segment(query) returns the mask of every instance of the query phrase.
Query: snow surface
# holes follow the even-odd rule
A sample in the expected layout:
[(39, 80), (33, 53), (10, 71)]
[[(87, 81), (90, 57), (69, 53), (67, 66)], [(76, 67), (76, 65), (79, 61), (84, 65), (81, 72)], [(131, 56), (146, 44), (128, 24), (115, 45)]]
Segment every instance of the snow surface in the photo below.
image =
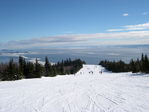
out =
[[(139, 76), (139, 74), (125, 73), (114, 73), (106, 72), (101, 66), (95, 65), (84, 65), (80, 71), (74, 75), (70, 75), (53, 77), (46, 78), (44, 77), (40, 79), (27, 79), (16, 81), (10, 81), (0, 82), (0, 112), (149, 112), (149, 75), (143, 75)], [(100, 72), (102, 69), (102, 75)]]

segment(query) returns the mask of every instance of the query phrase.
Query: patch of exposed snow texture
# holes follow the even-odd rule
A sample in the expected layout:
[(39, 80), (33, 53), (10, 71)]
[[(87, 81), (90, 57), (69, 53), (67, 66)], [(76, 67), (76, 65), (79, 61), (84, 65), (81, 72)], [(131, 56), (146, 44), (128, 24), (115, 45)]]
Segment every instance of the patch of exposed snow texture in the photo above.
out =
[[(40, 79), (27, 79), (16, 81), (10, 81), (0, 82), (0, 112), (149, 112), (149, 74), (140, 76), (140, 75), (129, 73), (110, 73), (105, 71), (101, 66), (95, 65), (84, 65), (80, 71), (74, 75), (70, 75), (53, 77), (48, 78), (44, 77)], [(102, 68), (102, 74), (100, 73)]]

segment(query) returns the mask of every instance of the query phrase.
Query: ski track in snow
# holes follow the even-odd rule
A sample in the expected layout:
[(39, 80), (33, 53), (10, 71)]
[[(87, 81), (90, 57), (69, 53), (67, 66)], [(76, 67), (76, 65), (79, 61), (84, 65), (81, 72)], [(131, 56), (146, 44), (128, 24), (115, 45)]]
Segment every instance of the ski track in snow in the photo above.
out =
[[(149, 112), (149, 74), (140, 76), (130, 73), (114, 73), (106, 72), (101, 66), (95, 65), (84, 65), (80, 71), (74, 75), (59, 76), (46, 78), (44, 77), (40, 79), (25, 79), (17, 81), (12, 81), (0, 82), (0, 112)], [(102, 69), (102, 75), (100, 72)]]

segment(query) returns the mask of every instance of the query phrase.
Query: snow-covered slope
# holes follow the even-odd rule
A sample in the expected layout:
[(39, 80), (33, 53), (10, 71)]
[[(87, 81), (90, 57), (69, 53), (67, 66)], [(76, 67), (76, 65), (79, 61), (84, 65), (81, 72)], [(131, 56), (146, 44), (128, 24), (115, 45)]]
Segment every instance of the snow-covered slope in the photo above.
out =
[[(129, 73), (111, 73), (105, 72), (101, 66), (95, 65), (84, 65), (82, 69), (78, 73), (74, 75), (64, 76), (59, 76), (50, 78), (32, 79), (16, 81), (4, 82), (0, 82), (0, 112), (149, 112), (149, 75), (143, 75), (141, 76)], [(100, 72), (102, 68), (102, 75)]]
[(101, 66), (95, 65), (83, 65), (83, 67), (84, 68), (80, 69), (80, 71), (75, 74), (78, 75), (100, 75), (103, 73), (100, 73), (106, 70)]

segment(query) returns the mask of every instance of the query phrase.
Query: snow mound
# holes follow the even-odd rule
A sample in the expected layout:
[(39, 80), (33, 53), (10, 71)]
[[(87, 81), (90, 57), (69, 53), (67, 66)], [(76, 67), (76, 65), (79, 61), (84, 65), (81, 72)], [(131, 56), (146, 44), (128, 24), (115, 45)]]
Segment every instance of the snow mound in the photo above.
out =
[[(149, 74), (140, 76), (141, 75), (134, 75), (130, 73), (111, 73), (105, 72), (101, 66), (95, 65), (83, 65), (83, 68), (75, 75), (70, 75), (53, 77), (36, 79), (27, 79), (16, 81), (10, 81), (0, 82), (0, 112), (149, 112)], [(99, 73), (100, 70), (103, 70), (102, 74)], [(88, 72), (93, 71), (93, 74)], [(81, 75), (81, 71), (82, 73), (84, 75)]]

